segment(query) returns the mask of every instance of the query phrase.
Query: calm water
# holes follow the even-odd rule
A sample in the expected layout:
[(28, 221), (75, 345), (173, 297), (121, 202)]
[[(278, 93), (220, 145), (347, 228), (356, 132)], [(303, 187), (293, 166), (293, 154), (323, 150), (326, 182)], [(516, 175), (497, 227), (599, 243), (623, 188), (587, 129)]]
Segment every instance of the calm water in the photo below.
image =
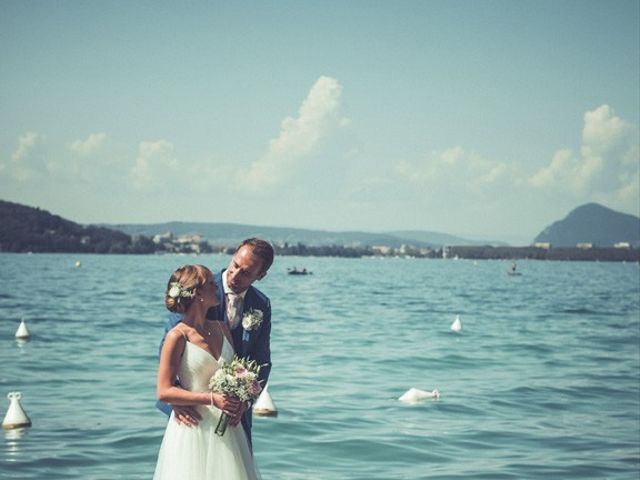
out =
[[(510, 262), (436, 260), (320, 259), (284, 257), (276, 260), (271, 274), (257, 285), (271, 297), (273, 305), (273, 368), (269, 390), (279, 410), (279, 417), (254, 420), (254, 448), (264, 479), (605, 479), (637, 479), (640, 471), (640, 269), (637, 264), (607, 263), (519, 262), (522, 277), (506, 276)], [(170, 273), (184, 263), (203, 263), (216, 269), (226, 266), (229, 257), (20, 255), (0, 254), (0, 415), (6, 413), (8, 391), (22, 391), (22, 403), (34, 425), (20, 436), (2, 432), (0, 443), (0, 479), (150, 479), (167, 419), (154, 408), (157, 349), (165, 318), (161, 294)], [(441, 400), (407, 406), (396, 399), (411, 387), (441, 391)], [(33, 336), (29, 342), (18, 344), (13, 336), (23, 316)], [(311, 269), (313, 276), (286, 276), (286, 268), (295, 265)], [(457, 335), (448, 328), (458, 314), (464, 329)], [(83, 267), (73, 268), (78, 258)]]

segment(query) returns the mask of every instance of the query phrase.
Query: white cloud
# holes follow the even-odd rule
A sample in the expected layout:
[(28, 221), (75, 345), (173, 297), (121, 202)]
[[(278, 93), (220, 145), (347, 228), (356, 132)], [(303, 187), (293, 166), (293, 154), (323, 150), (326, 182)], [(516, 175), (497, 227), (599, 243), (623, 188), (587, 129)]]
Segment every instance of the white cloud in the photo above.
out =
[(539, 170), (530, 180), (531, 185), (538, 188), (544, 188), (556, 184), (560, 184), (570, 182), (582, 182), (577, 179), (581, 176), (576, 173), (579, 167), (571, 149), (563, 149), (556, 152), (549, 165)]
[(544, 189), (548, 188), (563, 191), (568, 191), (574, 195), (581, 196), (588, 194), (594, 179), (603, 169), (603, 162), (602, 157), (596, 156), (579, 157), (575, 155), (574, 151), (570, 149), (561, 149), (555, 153), (549, 165), (542, 168), (531, 177), (530, 182), (532, 186), (540, 189)]
[(465, 152), (463, 148), (459, 146), (455, 146), (446, 150), (440, 155), (440, 159), (443, 164), (452, 166), (457, 164), (464, 156)]
[(440, 151), (433, 152), (420, 162), (401, 161), (395, 164), (395, 173), (401, 181), (416, 187), (420, 198), (435, 201), (446, 199), (451, 202), (482, 202), (486, 204), (503, 199), (509, 194), (516, 198), (540, 198), (541, 194), (575, 204), (588, 201), (598, 201), (617, 209), (637, 212), (639, 207), (638, 185), (640, 162), (637, 127), (616, 116), (613, 110), (607, 104), (586, 112), (579, 151), (569, 148), (558, 149), (548, 164), (529, 175), (522, 166), (484, 157), (459, 145)]
[(12, 161), (17, 163), (28, 157), (29, 154), (34, 147), (43, 137), (35, 132), (27, 132), (19, 137), (18, 143), (18, 147), (12, 155)]
[(413, 165), (407, 162), (398, 162), (395, 167), (396, 174), (408, 181), (416, 183), (424, 187), (444, 187), (463, 186), (466, 191), (479, 191), (506, 182), (513, 182), (513, 173), (505, 163), (485, 158), (475, 152), (466, 150), (460, 146), (456, 146), (440, 151), (432, 152), (424, 161), (417, 165)]
[(637, 210), (638, 197), (637, 192), (637, 174), (640, 157), (638, 153), (638, 131), (637, 127), (616, 116), (613, 110), (607, 105), (602, 105), (596, 109), (585, 113), (581, 147), (579, 154), (568, 148), (558, 150), (549, 164), (536, 172), (530, 179), (530, 185), (536, 188), (572, 194), (578, 200), (587, 200), (596, 199), (605, 203), (616, 205), (620, 208)]
[(87, 156), (92, 154), (96, 152), (104, 143), (107, 137), (106, 133), (93, 133), (85, 140), (77, 140), (69, 144), (68, 147), (71, 151), (81, 156)]
[(11, 161), (0, 169), (0, 173), (5, 173), (20, 182), (25, 182), (30, 181), (43, 175), (43, 173), (48, 172), (48, 168), (45, 161), (44, 136), (35, 132), (30, 131), (21, 135), (18, 140), (18, 146), (11, 156)]
[(139, 150), (136, 162), (130, 173), (134, 187), (138, 189), (148, 189), (161, 187), (168, 181), (174, 180), (173, 176), (177, 171), (177, 161), (174, 155), (174, 145), (163, 139), (154, 142), (148, 141), (144, 141), (139, 144)]
[(262, 158), (254, 162), (248, 169), (240, 171), (238, 175), (238, 182), (242, 185), (254, 190), (265, 189), (274, 186), (287, 178), (300, 162), (304, 158), (314, 151), (320, 142), (334, 126), (342, 126), (348, 124), (348, 120), (338, 118), (337, 113), (339, 109), (342, 87), (336, 79), (322, 75), (313, 86), (300, 107), (296, 118), (288, 117), (283, 120), (279, 136), (270, 141), (268, 153)]
[(614, 111), (607, 105), (603, 105), (593, 111), (584, 114), (583, 142), (582, 153), (585, 157), (597, 155), (603, 155), (615, 149), (633, 129), (631, 125), (618, 117), (614, 116)]

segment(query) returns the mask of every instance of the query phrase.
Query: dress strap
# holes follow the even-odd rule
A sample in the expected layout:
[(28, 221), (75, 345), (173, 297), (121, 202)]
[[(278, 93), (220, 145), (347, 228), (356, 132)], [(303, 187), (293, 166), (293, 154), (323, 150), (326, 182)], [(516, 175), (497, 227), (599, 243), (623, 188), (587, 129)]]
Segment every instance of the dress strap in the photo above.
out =
[(185, 342), (185, 344), (182, 352), (180, 356), (181, 359), (184, 355), (184, 351), (186, 350), (186, 345), (189, 341), (187, 336), (186, 333), (181, 330), (180, 329), (180, 333)]

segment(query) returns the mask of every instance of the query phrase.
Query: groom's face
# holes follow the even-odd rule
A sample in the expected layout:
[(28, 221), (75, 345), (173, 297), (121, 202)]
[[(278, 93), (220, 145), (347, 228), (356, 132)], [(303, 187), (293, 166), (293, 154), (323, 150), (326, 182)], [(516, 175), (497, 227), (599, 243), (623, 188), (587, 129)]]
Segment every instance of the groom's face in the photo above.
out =
[(240, 293), (247, 289), (254, 281), (262, 279), (266, 274), (262, 272), (263, 260), (252, 253), (251, 247), (245, 245), (238, 250), (234, 255), (227, 270), (227, 281), (228, 285), (234, 293)]

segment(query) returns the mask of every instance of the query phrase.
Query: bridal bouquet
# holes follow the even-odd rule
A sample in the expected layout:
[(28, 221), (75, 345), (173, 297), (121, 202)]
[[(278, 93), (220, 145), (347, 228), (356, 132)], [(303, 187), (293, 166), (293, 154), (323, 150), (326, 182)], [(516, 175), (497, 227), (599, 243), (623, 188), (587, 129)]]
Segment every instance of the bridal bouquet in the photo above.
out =
[[(258, 375), (261, 367), (254, 361), (250, 361), (245, 358), (238, 358), (237, 356), (230, 362), (220, 359), (220, 367), (211, 378), (209, 382), (209, 387), (211, 391), (229, 396), (234, 396), (244, 402), (256, 399), (261, 392), (262, 388), (258, 380)], [(224, 435), (229, 419), (227, 415), (223, 413), (218, 422), (215, 432), (220, 436)]]

